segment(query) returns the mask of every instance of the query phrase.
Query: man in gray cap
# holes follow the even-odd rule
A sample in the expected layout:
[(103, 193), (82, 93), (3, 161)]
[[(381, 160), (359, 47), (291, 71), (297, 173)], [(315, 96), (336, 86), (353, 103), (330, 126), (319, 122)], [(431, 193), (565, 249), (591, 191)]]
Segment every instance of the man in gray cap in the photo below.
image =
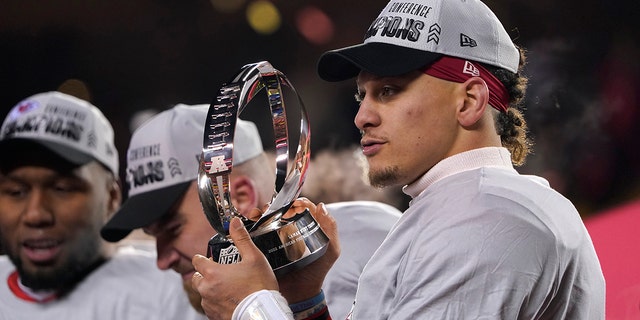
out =
[(20, 102), (10, 111), (3, 124), (0, 134), (0, 239), (6, 256), (0, 256), (0, 319), (196, 319), (200, 316), (190, 308), (187, 299), (180, 292), (181, 281), (175, 274), (158, 270), (153, 264), (154, 256), (125, 247), (114, 253), (113, 247), (101, 239), (99, 232), (105, 222), (120, 206), (121, 194), (118, 178), (118, 154), (114, 144), (114, 133), (110, 124), (98, 108), (83, 100), (58, 92), (46, 92), (31, 96)]
[[(189, 105), (179, 104), (156, 115), (147, 121), (133, 133), (127, 155), (127, 180), (129, 196), (118, 213), (101, 229), (102, 237), (109, 241), (119, 241), (137, 227), (156, 238), (157, 262), (159, 269), (172, 269), (182, 276), (185, 290), (189, 296), (194, 308), (203, 312), (199, 295), (191, 287), (191, 279), (195, 271), (191, 262), (192, 257), (197, 254), (205, 254), (208, 240), (215, 234), (202, 209), (198, 194), (197, 181), (200, 154), (208, 105)], [(345, 221), (345, 229), (354, 231), (343, 235), (348, 239), (355, 237), (352, 248), (353, 255), (345, 258), (344, 267), (336, 269), (327, 279), (329, 291), (338, 290), (352, 299), (358, 277), (364, 265), (400, 215), (397, 209), (380, 203), (363, 201), (328, 204), (328, 208)], [(264, 151), (259, 133), (253, 122), (237, 119), (234, 140), (233, 158), (234, 164), (229, 183), (232, 203), (241, 214), (248, 216), (253, 208), (263, 208), (272, 198), (274, 192), (275, 166)], [(361, 220), (366, 213), (370, 216), (369, 220), (377, 224), (369, 228), (367, 223), (349, 226), (346, 222)], [(343, 310), (346, 315), (351, 303), (349, 298), (334, 303), (336, 310)]]
[[(127, 154), (126, 182), (128, 187), (128, 197), (121, 208), (101, 230), (102, 238), (112, 242), (119, 241), (135, 229), (142, 228), (156, 239), (157, 265), (162, 270), (172, 269), (181, 276), (193, 307), (201, 310), (199, 297), (191, 289), (190, 280), (194, 270), (191, 261), (192, 255), (205, 253), (207, 242), (214, 233), (203, 212), (199, 200), (196, 182), (204, 128), (208, 105), (198, 105), (192, 106), (179, 104), (154, 116), (136, 129), (131, 138)], [(261, 170), (270, 167), (255, 125), (249, 121), (238, 120), (236, 127), (236, 144), (243, 147), (234, 148), (234, 169), (230, 178), (233, 205), (245, 215), (252, 209), (269, 202), (273, 193), (274, 175), (271, 170)]]
[[(410, 205), (365, 267), (360, 278), (351, 319), (604, 319), (604, 278), (593, 245), (577, 211), (570, 201), (551, 188), (544, 178), (519, 174), (513, 166), (524, 163), (530, 147), (526, 134), (526, 123), (519, 109), (526, 87), (526, 79), (520, 74), (524, 57), (493, 12), (480, 0), (391, 0), (366, 31), (364, 43), (324, 53), (318, 63), (318, 74), (327, 81), (340, 81), (356, 77), (359, 108), (354, 121), (362, 135), (361, 146), (369, 168), (369, 180), (376, 186), (404, 186), (403, 191), (412, 197)], [(227, 267), (197, 255), (193, 261), (197, 272), (193, 279), (194, 286), (200, 293), (208, 316), (241, 319), (255, 313), (269, 314), (269, 318), (285, 318), (293, 311), (298, 319), (311, 315), (327, 319), (319, 292), (311, 293), (312, 283), (321, 282), (327, 270), (310, 263), (307, 280), (296, 287), (283, 288), (273, 281), (241, 224), (231, 229), (231, 237), (243, 258), (230, 275)], [(286, 298), (289, 289), (309, 298), (304, 308), (319, 311), (299, 313), (282, 301), (278, 288)], [(333, 256), (315, 261), (327, 267)], [(222, 269), (228, 272), (225, 277), (218, 277)]]

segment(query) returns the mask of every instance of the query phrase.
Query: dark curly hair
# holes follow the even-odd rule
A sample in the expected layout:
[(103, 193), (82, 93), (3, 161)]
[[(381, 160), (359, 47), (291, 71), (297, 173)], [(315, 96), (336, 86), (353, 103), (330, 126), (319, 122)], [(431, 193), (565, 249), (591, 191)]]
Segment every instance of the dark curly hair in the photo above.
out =
[(502, 145), (510, 151), (513, 164), (519, 166), (524, 164), (527, 156), (532, 152), (532, 142), (528, 136), (528, 131), (527, 124), (522, 112), (524, 108), (523, 105), (527, 83), (527, 78), (520, 74), (525, 63), (525, 53), (522, 48), (518, 48), (520, 55), (520, 60), (517, 74), (504, 69), (493, 67), (488, 65), (484, 65), (489, 71), (501, 81), (507, 90), (510, 98), (509, 103), (509, 107), (506, 112), (496, 112), (495, 117), (496, 129), (501, 138)]

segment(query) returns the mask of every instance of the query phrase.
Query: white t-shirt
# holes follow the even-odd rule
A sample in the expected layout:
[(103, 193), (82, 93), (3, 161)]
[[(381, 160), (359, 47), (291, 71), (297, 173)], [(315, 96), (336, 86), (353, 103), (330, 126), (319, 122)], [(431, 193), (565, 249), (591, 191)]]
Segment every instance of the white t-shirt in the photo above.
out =
[(9, 287), (9, 277), (15, 273), (15, 268), (7, 256), (0, 256), (0, 277), (3, 281), (0, 285), (0, 320), (74, 319), (91, 320), (109, 319), (117, 320), (165, 319), (174, 320), (207, 319), (204, 315), (198, 314), (190, 305), (182, 287), (182, 281), (178, 274), (172, 271), (162, 271), (157, 268), (154, 254), (130, 248), (121, 248), (116, 255), (92, 272), (71, 292), (63, 298), (42, 303), (28, 301), (18, 297)]
[(352, 319), (604, 319), (604, 279), (593, 245), (577, 211), (569, 201), (554, 190), (542, 178), (519, 175), (511, 165), (508, 152), (503, 148), (484, 148), (457, 155), (442, 161), (418, 181), (404, 189), (413, 197), (411, 204), (367, 265), (360, 278)]
[(327, 275), (323, 284), (326, 301), (333, 319), (345, 319), (352, 307), (357, 287), (358, 279), (365, 265), (383, 241), (392, 227), (398, 220), (402, 213), (398, 209), (383, 203), (372, 201), (347, 201), (327, 204), (327, 209), (337, 222), (341, 251), (340, 256)]

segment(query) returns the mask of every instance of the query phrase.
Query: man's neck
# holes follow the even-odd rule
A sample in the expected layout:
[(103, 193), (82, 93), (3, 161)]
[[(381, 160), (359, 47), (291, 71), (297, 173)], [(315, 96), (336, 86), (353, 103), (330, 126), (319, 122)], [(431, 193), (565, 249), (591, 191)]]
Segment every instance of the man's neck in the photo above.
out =
[(511, 161), (511, 157), (509, 152), (506, 148), (500, 147), (485, 147), (464, 152), (445, 158), (434, 166), (426, 173), (416, 181), (404, 187), (403, 192), (413, 198), (415, 198), (430, 186), (436, 182), (444, 178), (463, 171), (471, 170), (482, 167), (502, 167), (514, 170)]

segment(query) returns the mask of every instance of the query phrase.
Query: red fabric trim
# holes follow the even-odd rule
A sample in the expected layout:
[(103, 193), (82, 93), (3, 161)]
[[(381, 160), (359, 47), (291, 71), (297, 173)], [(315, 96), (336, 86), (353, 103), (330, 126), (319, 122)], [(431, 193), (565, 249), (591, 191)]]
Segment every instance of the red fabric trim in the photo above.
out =
[(325, 305), (322, 309), (315, 313), (305, 318), (305, 320), (332, 320), (327, 306)]
[(9, 288), (15, 296), (23, 300), (30, 302), (41, 303), (45, 303), (53, 300), (57, 297), (55, 294), (48, 297), (43, 300), (38, 300), (34, 298), (24, 291), (21, 288), (18, 283), (19, 277), (17, 271), (13, 271), (7, 279), (7, 283)]
[(473, 63), (467, 60), (449, 56), (443, 56), (439, 60), (422, 70), (426, 74), (444, 80), (462, 83), (472, 77), (479, 77), (485, 81), (489, 90), (489, 104), (496, 109), (502, 112), (506, 112), (509, 102), (509, 96), (503, 84), (498, 79), (479, 63)]

